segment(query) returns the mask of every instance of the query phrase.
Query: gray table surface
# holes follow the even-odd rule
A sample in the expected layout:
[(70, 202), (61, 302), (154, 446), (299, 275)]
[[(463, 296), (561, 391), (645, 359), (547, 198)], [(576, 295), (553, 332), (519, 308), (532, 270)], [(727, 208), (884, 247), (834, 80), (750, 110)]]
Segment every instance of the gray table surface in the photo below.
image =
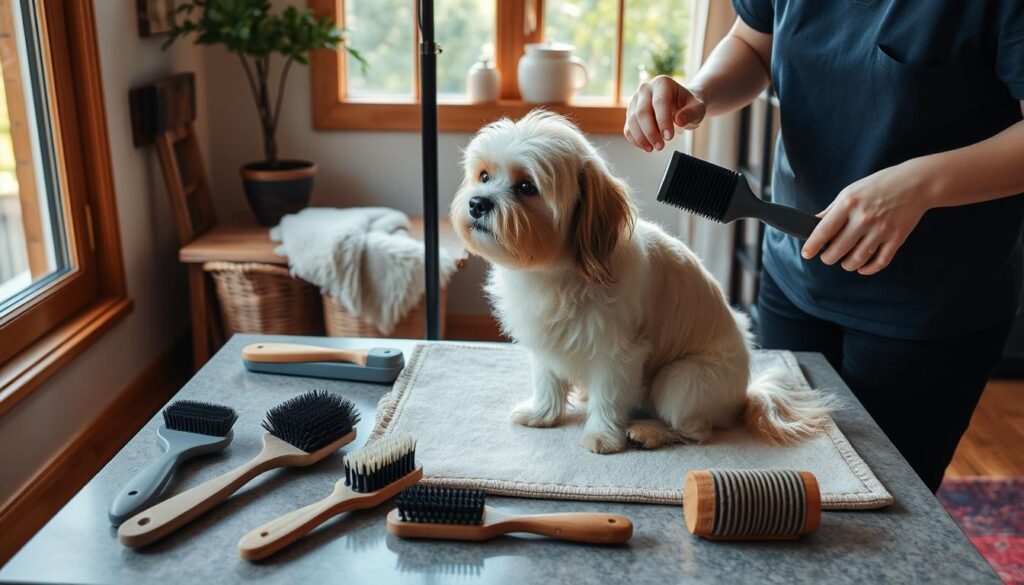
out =
[[(628, 515), (635, 523), (635, 537), (625, 546), (599, 547), (510, 536), (484, 543), (401, 540), (387, 533), (383, 518), (392, 505), (337, 517), (281, 553), (257, 564), (242, 560), (235, 551), (239, 537), (265, 521), (328, 495), (340, 474), (342, 453), (331, 456), (312, 468), (276, 470), (255, 479), (227, 501), (173, 535), (137, 552), (120, 546), (107, 519), (107, 508), (122, 484), (160, 451), (155, 434), (161, 415), (154, 417), (101, 471), (0, 570), (1, 582), (90, 583), (234, 583), (256, 579), (269, 583), (577, 583), (665, 583), (688, 582), (737, 583), (999, 583), (998, 578), (820, 355), (796, 354), (812, 385), (837, 393), (852, 406), (835, 415), (838, 425), (896, 499), (894, 505), (879, 511), (825, 512), (817, 534), (794, 542), (716, 543), (693, 537), (685, 529), (680, 507), (670, 506), (487, 498), (495, 507), (522, 513), (598, 510)], [(362, 414), (358, 439), (346, 451), (362, 445), (373, 426), (375, 406), (387, 386), (248, 373), (238, 357), (243, 346), (257, 340), (305, 341), (351, 348), (368, 345), (358, 340), (236, 336), (174, 397), (227, 403), (239, 410), (234, 442), (225, 452), (192, 461), (181, 468), (169, 487), (175, 494), (245, 462), (259, 451), (261, 419), (268, 408), (303, 391), (322, 387), (342, 394), (355, 402)], [(368, 343), (397, 347), (408, 353), (416, 342), (388, 340)]]

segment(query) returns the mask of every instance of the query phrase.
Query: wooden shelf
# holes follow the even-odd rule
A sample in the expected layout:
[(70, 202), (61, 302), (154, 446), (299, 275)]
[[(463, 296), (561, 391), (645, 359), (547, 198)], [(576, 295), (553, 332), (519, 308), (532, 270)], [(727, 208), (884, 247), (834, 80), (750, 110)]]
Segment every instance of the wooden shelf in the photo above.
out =
[[(287, 265), (287, 257), (278, 254), (273, 251), (279, 244), (269, 239), (269, 228), (257, 225), (249, 218), (237, 218), (236, 220), (219, 224), (180, 249), (179, 256), (180, 261), (187, 264), (202, 263), (213, 261), (252, 262), (280, 265)], [(468, 255), (448, 221), (444, 219), (439, 222), (439, 247), (457, 260), (460, 267), (464, 265)], [(410, 235), (419, 239), (423, 238), (424, 225), (422, 217), (412, 217)]]

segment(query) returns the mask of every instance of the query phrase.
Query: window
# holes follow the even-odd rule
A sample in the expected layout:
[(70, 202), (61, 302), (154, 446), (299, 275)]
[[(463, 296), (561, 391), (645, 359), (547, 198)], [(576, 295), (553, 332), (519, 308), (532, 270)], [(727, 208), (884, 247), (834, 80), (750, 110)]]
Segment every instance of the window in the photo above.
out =
[(20, 6), (8, 4), (0, 19), (3, 32), (0, 42), (0, 161), (0, 315), (11, 311), (35, 292), (73, 269), (69, 255), (65, 217), (60, 184), (56, 171), (50, 107), (45, 97), (52, 94), (40, 58), (38, 27), (31, 10), (20, 14)]
[[(525, 44), (545, 41), (569, 43), (575, 47), (575, 55), (586, 63), (590, 80), (569, 105), (545, 106), (573, 116), (588, 132), (620, 134), (625, 118), (625, 106), (640, 80), (663, 72), (681, 76), (691, 29), (693, 0), (435, 0), (436, 39), (444, 51), (438, 60), (439, 125), (441, 129), (470, 131), (501, 115), (519, 116), (535, 106), (520, 101), (516, 76), (518, 62)], [(349, 31), (349, 41), (365, 55), (370, 66), (364, 71), (343, 53), (320, 52), (313, 57), (314, 125), (320, 129), (418, 129), (418, 57), (415, 0), (310, 0), (310, 5), (318, 14), (330, 16)], [(493, 60), (501, 76), (501, 95), (498, 104), (468, 104), (465, 100), (465, 76), (470, 66), (481, 56)]]
[(54, 0), (0, 0), (0, 269), (0, 414), (10, 408), (23, 391), (34, 386), (131, 307), (125, 295), (117, 228), (91, 3)]

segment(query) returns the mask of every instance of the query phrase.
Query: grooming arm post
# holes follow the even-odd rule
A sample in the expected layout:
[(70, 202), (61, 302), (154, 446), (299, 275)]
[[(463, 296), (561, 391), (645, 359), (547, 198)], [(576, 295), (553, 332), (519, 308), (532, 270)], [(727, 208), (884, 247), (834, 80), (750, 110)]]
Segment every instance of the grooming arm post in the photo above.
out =
[(434, 38), (434, 13), (433, 0), (417, 0), (420, 34), (420, 75), (421, 121), (423, 181), (425, 272), (426, 340), (440, 339), (438, 221), (438, 197), (436, 60), (441, 51)]

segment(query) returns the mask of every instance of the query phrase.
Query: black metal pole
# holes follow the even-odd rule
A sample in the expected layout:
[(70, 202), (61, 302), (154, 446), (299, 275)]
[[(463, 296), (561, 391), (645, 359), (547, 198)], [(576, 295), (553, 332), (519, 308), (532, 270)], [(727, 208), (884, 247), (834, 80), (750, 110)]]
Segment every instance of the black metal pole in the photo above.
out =
[(419, 0), (420, 56), (420, 83), (422, 155), (423, 177), (423, 211), (425, 254), (425, 281), (426, 339), (435, 340), (440, 338), (439, 284), (438, 203), (437, 122), (436, 62), (440, 49), (434, 40), (434, 13), (433, 0)]

